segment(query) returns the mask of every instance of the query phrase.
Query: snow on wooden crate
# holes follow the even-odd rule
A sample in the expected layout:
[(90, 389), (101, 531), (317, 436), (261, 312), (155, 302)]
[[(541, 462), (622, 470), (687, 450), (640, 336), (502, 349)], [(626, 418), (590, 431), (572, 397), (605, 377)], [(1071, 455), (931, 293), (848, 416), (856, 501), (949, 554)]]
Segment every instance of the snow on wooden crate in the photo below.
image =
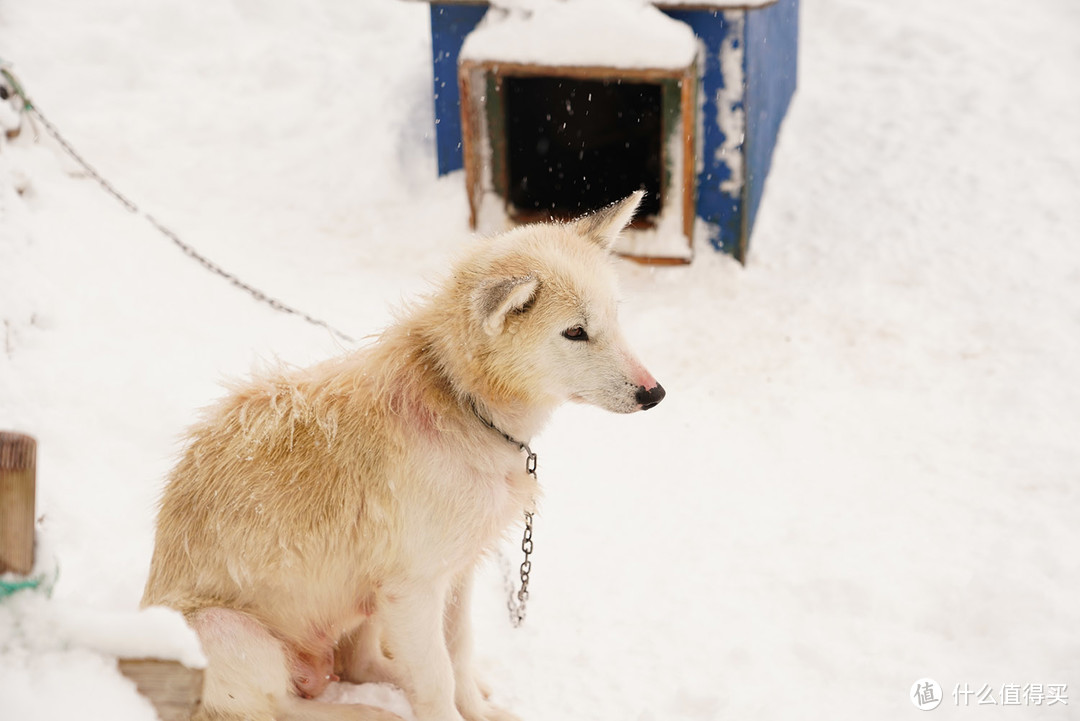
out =
[(436, 135), (440, 175), (465, 167), (472, 225), (487, 232), (541, 217), (566, 217), (600, 207), (644, 187), (652, 198), (618, 250), (649, 261), (686, 262), (691, 258), (695, 232), (715, 248), (745, 260), (778, 134), (796, 85), (798, 0), (663, 0), (649, 4), (610, 0), (529, 3), (529, 11), (507, 10), (483, 2), (431, 1)]
[[(0, 574), (12, 579), (0, 578), (0, 601), (18, 592), (29, 593), (48, 587), (36, 601), (20, 606), (16, 614), (29, 614), (44, 626), (53, 643), (65, 647), (79, 647), (118, 657), (118, 668), (153, 705), (161, 721), (188, 721), (198, 708), (201, 698), (205, 661), (194, 635), (176, 612), (161, 608), (148, 609), (135, 613), (106, 613), (50, 601), (51, 583), (42, 584), (41, 567), (36, 578), (29, 577), (35, 568), (35, 504), (37, 443), (34, 437), (13, 431), (0, 431)], [(22, 623), (24, 629), (35, 629), (35, 620)], [(36, 639), (48, 647), (49, 640)]]

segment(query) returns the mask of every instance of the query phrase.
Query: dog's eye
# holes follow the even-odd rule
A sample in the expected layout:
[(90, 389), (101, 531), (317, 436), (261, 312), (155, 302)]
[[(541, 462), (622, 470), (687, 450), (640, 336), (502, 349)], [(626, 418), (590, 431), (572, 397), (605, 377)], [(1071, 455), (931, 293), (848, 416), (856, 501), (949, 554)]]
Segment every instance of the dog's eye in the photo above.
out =
[(578, 325), (565, 330), (562, 334), (565, 338), (575, 341), (588, 341), (588, 335), (582, 326)]

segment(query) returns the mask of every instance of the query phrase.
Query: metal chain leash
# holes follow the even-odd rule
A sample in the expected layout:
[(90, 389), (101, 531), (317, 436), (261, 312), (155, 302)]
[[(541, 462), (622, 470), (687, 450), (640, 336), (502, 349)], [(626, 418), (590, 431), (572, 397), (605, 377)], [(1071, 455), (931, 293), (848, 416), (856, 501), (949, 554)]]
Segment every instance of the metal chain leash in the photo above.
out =
[[(527, 508), (524, 512), (525, 526), (520, 550), (524, 553), (524, 559), (519, 568), (520, 587), (515, 594), (514, 585), (507, 567), (506, 582), (508, 596), (507, 603), (511, 625), (516, 629), (524, 623), (526, 617), (531, 567), (531, 555), (533, 551), (533, 512)], [(537, 456), (526, 443), (518, 440), (503, 431), (479, 412), (474, 403), (472, 409), (475, 415), (487, 426), (526, 453), (525, 471), (533, 480), (537, 482)]]
[(246, 292), (258, 301), (265, 303), (275, 310), (297, 316), (311, 324), (323, 328), (345, 342), (356, 343), (354, 339), (326, 322), (280, 301), (255, 288), (211, 261), (182, 240), (173, 232), (122, 194), (79, 154), (42, 112), (38, 106), (31, 101), (23, 88), (7, 66), (0, 64), (0, 73), (10, 86), (12, 91), (22, 102), (21, 113), (25, 113), (38, 120), (49, 134), (71, 158), (75, 160), (91, 178), (95, 179), (102, 187), (129, 211), (143, 217), (164, 236), (174, 243), (181, 251), (208, 270), (230, 282), (233, 286)]
[[(512, 585), (511, 586), (507, 602), (511, 623), (514, 628), (520, 627), (525, 620), (529, 595), (528, 591), (531, 569), (531, 562), (530, 558), (533, 550), (533, 513), (527, 509), (524, 513), (525, 525), (521, 547), (524, 554), (524, 559), (519, 568), (520, 587), (515, 596)], [(536, 455), (529, 452), (529, 458), (532, 462), (533, 469), (529, 474), (536, 480), (535, 465)]]

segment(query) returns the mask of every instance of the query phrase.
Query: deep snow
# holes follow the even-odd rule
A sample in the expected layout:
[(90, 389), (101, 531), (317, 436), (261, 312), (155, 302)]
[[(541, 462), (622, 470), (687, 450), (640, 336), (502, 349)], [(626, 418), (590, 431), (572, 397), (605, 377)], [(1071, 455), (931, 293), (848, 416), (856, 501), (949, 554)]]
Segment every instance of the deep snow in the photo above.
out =
[[(654, 412), (625, 417), (568, 406), (534, 442), (546, 495), (537, 522), (530, 618), (519, 632), (507, 624), (500, 568), (485, 566), (474, 611), (480, 663), (500, 702), (528, 721), (564, 719), (886, 719), (920, 714), (907, 698), (915, 679), (934, 677), (947, 695), (934, 717), (1071, 718), (1078, 704), (957, 709), (954, 687), (1014, 684), (1080, 684), (1080, 244), (1080, 6), (1065, 0), (1031, 2), (803, 0), (799, 90), (784, 126), (746, 268), (701, 246), (689, 268), (622, 266), (624, 330), (669, 396)], [(468, 233), (461, 174), (435, 180), (426, 4), (409, 2), (37, 0), (0, 5), (0, 49), (42, 109), (108, 178), (196, 247), (254, 285), (357, 336), (379, 330), (398, 301), (422, 290)], [(341, 350), (328, 333), (263, 307), (200, 268), (85, 178), (49, 143), (0, 144), (0, 426), (38, 436), (41, 564), (61, 569), (52, 598), (25, 592), (0, 604), (0, 719), (150, 721), (154, 713), (115, 669), (93, 620), (136, 608), (150, 555), (154, 504), (183, 428), (220, 392), (218, 381), (271, 357), (304, 364)]]

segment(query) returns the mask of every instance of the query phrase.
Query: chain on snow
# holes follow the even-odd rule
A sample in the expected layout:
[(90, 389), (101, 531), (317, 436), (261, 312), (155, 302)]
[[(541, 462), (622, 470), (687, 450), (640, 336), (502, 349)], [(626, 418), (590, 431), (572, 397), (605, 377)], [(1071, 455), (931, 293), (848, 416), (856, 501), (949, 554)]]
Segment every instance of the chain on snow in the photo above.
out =
[(211, 261), (182, 240), (172, 231), (121, 193), (111, 184), (87, 161), (78, 153), (41, 111), (39, 107), (31, 101), (23, 88), (7, 66), (0, 62), (0, 73), (7, 82), (12, 93), (22, 101), (18, 111), (38, 120), (46, 131), (60, 146), (64, 151), (82, 167), (85, 172), (129, 211), (143, 217), (157, 230), (172, 242), (185, 254), (213, 273), (228, 281), (235, 287), (246, 292), (258, 301), (265, 303), (275, 310), (301, 318), (311, 324), (323, 328), (345, 342), (356, 343), (354, 339), (326, 322), (280, 301), (255, 288)]

